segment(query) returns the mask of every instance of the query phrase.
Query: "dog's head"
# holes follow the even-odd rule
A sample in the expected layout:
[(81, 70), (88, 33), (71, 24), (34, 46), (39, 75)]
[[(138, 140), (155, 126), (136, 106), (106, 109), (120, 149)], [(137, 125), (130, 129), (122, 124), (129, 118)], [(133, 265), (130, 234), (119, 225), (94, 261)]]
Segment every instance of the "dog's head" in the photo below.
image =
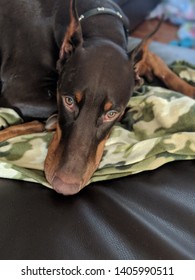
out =
[(52, 141), (49, 146), (48, 154), (45, 163), (45, 170), (46, 178), (57, 192), (67, 195), (74, 194), (80, 191), (87, 183), (99, 165), (103, 152), (105, 142), (112, 128), (117, 121), (122, 116), (130, 97), (135, 84), (134, 73), (134, 55), (129, 56), (126, 51), (116, 44), (105, 39), (83, 41), (81, 26), (79, 22), (75, 6), (75, 1), (71, 1), (70, 24), (67, 30), (61, 49), (58, 64), (59, 75), (57, 99), (58, 105), (58, 113), (57, 128)]

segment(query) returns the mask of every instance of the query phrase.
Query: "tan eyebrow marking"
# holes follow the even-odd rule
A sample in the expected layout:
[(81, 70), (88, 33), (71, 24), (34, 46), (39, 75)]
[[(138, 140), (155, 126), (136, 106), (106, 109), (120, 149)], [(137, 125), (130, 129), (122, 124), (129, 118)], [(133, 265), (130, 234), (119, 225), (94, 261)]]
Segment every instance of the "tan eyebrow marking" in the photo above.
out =
[(104, 111), (109, 111), (112, 107), (113, 106), (112, 102), (108, 101), (107, 101), (104, 106)]
[(83, 97), (83, 95), (79, 90), (75, 95), (75, 96), (77, 103), (80, 103)]

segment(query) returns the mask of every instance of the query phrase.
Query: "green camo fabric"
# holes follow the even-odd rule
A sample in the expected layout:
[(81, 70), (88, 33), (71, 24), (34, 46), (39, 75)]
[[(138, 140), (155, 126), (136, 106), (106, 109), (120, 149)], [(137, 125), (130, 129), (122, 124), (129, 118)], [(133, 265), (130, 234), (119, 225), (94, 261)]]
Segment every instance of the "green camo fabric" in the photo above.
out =
[[(144, 171), (156, 169), (166, 163), (177, 160), (187, 160), (195, 158), (195, 100), (178, 93), (156, 86), (143, 85), (140, 92), (135, 92), (129, 102), (127, 111), (121, 122), (116, 124), (112, 130), (111, 134), (105, 145), (104, 154), (99, 166), (89, 183), (102, 180), (117, 178)], [(52, 133), (45, 132), (16, 137), (4, 142), (0, 142), (0, 177), (5, 178), (29, 181), (40, 183), (47, 187), (51, 187), (47, 182), (44, 176), (43, 168), (49, 142), (52, 136)], [(184, 62), (176, 62), (170, 66), (180, 77), (195, 85), (195, 67)], [(12, 110), (4, 108), (0, 108), (0, 127), (6, 127), (18, 123), (22, 123), (22, 119)]]

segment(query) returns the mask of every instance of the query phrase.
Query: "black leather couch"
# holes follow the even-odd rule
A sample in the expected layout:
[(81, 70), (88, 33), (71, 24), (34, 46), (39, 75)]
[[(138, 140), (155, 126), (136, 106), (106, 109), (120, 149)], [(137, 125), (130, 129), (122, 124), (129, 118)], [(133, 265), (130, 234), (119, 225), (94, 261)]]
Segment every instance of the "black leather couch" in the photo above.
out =
[[(195, 259), (195, 161), (181, 161), (167, 164), (156, 170), (110, 181), (101, 182), (92, 184), (75, 196), (65, 197), (37, 184), (25, 182), (0, 179), (0, 259), (84, 259), (177, 259)], [(155, 42), (152, 47), (155, 52), (161, 54), (168, 62), (180, 58), (195, 63), (195, 51), (162, 45)]]

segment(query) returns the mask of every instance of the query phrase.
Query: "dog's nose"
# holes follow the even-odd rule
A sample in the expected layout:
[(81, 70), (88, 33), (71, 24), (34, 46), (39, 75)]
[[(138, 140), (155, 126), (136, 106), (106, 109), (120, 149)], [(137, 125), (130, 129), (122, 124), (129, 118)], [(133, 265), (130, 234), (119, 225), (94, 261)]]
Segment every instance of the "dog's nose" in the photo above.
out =
[(52, 186), (55, 191), (61, 194), (66, 195), (73, 195), (79, 192), (80, 190), (80, 186), (81, 184), (76, 182), (72, 183), (74, 182), (68, 183), (70, 182), (65, 182), (60, 178), (57, 176), (55, 176), (52, 182)]

